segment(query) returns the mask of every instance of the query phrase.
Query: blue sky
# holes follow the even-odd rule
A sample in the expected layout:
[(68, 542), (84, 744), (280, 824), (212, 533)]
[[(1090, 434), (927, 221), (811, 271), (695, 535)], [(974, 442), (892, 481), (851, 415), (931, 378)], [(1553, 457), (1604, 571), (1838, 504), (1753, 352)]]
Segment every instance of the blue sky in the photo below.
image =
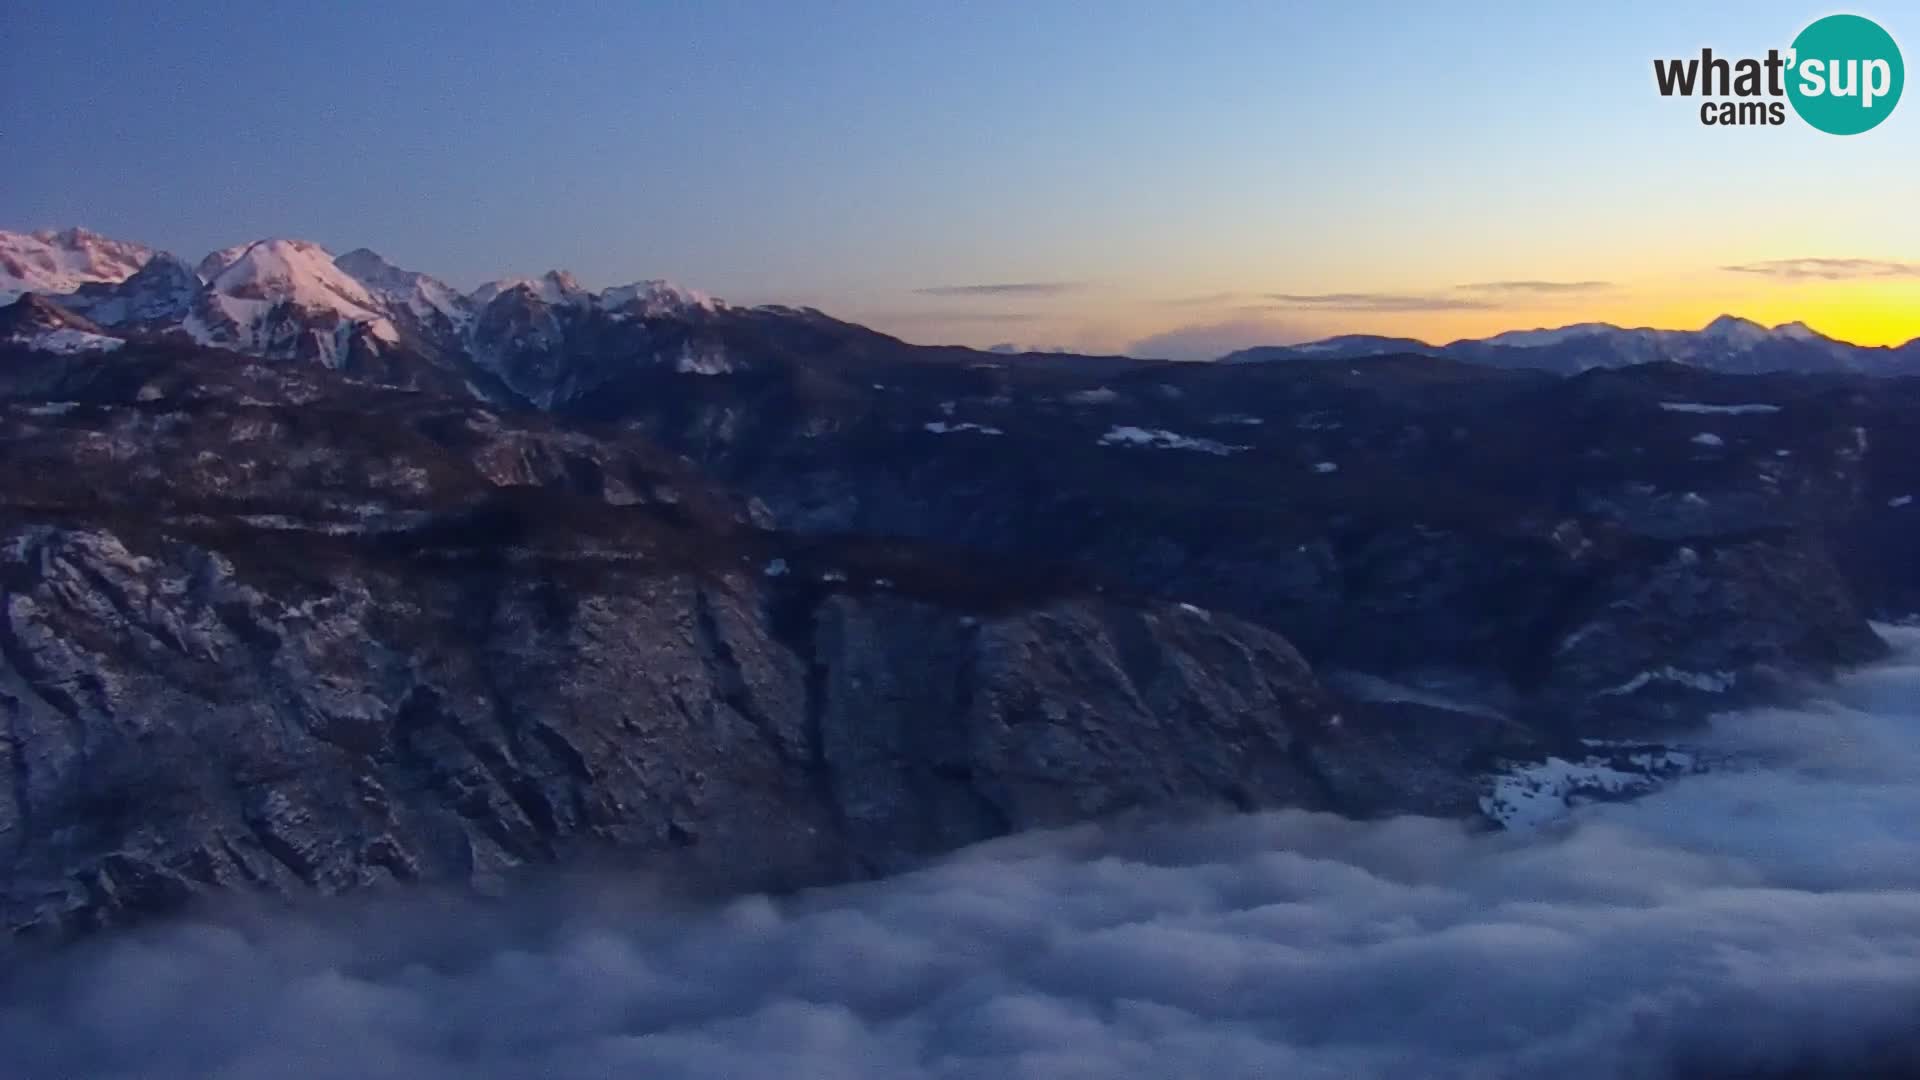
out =
[[(1794, 3), (1543, 5), (1527, 3), (923, 3), (707, 2), (688, 4), (58, 4), (15, 0), (0, 41), (0, 227), (86, 226), (187, 254), (265, 235), (305, 236), (342, 251), (363, 244), (461, 285), (564, 265), (593, 285), (663, 275), (739, 302), (809, 302), (920, 339), (1114, 348), (1197, 328), (1278, 340), (1344, 330), (1451, 334), (1544, 320), (1701, 321), (1720, 310), (1800, 311), (1856, 337), (1919, 335), (1898, 321), (1913, 279), (1806, 289), (1718, 268), (1782, 258), (1920, 258), (1920, 222), (1905, 212), (1919, 164), (1917, 104), (1853, 140), (1789, 128), (1714, 131), (1652, 90), (1651, 59), (1695, 53), (1762, 54), (1827, 10)], [(1505, 280), (1608, 281), (1596, 295), (1449, 310), (1391, 298), (1450, 295), (1459, 284)], [(1385, 297), (1362, 311), (1267, 304), (1269, 295)], [(1905, 39), (1918, 14), (1877, 3), (1857, 8)], [(926, 294), (945, 285), (1054, 283), (1050, 291)]]

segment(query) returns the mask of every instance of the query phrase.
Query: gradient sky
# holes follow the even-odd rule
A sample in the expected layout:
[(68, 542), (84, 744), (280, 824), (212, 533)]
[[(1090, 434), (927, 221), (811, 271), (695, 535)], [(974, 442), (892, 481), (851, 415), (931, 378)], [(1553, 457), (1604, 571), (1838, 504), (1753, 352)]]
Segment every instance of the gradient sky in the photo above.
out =
[[(1192, 355), (1359, 330), (1439, 339), (1588, 320), (1694, 327), (1725, 311), (1773, 323), (1795, 319), (1863, 344), (1920, 337), (1920, 101), (1904, 103), (1874, 132), (1842, 139), (1806, 128), (1703, 128), (1693, 104), (1654, 92), (1651, 59), (1696, 54), (1761, 55), (1831, 9), (1802, 2), (1546, 4), (1481, 2), (939, 3), (706, 0), (696, 3), (62, 3), (10, 0), (0, 18), (0, 228), (85, 225), (187, 255), (266, 235), (303, 236), (340, 251), (363, 245), (463, 286), (561, 265), (594, 286), (664, 276), (737, 302), (809, 303), (917, 340)], [(1846, 9), (1880, 20), (1920, 60), (1920, 8), (1878, 0)], [(1813, 267), (1835, 278), (1782, 275), (1778, 262), (1807, 259), (1876, 261)]]

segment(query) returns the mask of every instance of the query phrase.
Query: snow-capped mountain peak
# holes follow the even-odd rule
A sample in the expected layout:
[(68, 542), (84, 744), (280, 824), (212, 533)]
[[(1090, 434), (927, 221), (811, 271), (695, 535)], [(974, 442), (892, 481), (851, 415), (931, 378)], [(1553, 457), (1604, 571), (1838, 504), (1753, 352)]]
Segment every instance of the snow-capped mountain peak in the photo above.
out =
[(598, 296), (599, 304), (608, 311), (639, 315), (643, 317), (677, 314), (695, 310), (711, 311), (722, 305), (705, 294), (659, 279), (650, 279), (604, 290)]
[(1769, 338), (1768, 330), (1756, 322), (1730, 315), (1721, 315), (1710, 322), (1700, 331), (1703, 336), (1741, 347), (1751, 347)]
[(368, 247), (337, 256), (318, 243), (286, 237), (256, 240), (213, 251), (192, 267), (169, 254), (75, 230), (0, 236), (0, 304), (22, 291), (42, 292), (59, 308), (82, 320), (116, 341), (177, 334), (209, 346), (265, 357), (316, 360), (331, 365), (411, 352), (440, 361), (464, 357), (492, 367), (506, 354), (531, 350), (545, 354), (578, 328), (715, 313), (726, 305), (702, 293), (656, 278), (592, 292), (565, 270), (495, 281), (465, 295), (437, 278), (395, 265)]
[(518, 292), (549, 306), (566, 305), (581, 308), (596, 308), (613, 315), (627, 317), (653, 317), (682, 314), (694, 311), (712, 311), (724, 305), (710, 296), (663, 279), (648, 279), (605, 289), (597, 293), (588, 291), (568, 271), (552, 270), (538, 278), (507, 278), (486, 283), (464, 298), (475, 312), (483, 310), (500, 297)]
[(310, 356), (337, 365), (355, 336), (362, 332), (379, 342), (396, 343), (399, 333), (380, 303), (362, 283), (336, 265), (331, 254), (318, 244), (300, 240), (270, 239), (216, 253), (201, 263), (201, 274), (213, 271), (182, 329), (201, 343), (275, 356)]
[(501, 279), (483, 284), (466, 298), (476, 309), (484, 307), (500, 296), (514, 291), (525, 291), (533, 298), (550, 305), (576, 303), (589, 298), (590, 294), (578, 282), (571, 273), (561, 270), (550, 270), (538, 278), (517, 277)]
[(270, 239), (253, 242), (208, 280), (208, 286), (221, 293), (243, 299), (289, 301), (314, 308), (348, 306), (365, 316), (377, 316), (375, 299), (362, 283), (336, 266), (331, 254), (318, 244), (300, 240)]
[(154, 254), (153, 250), (143, 245), (113, 240), (80, 228), (23, 233), (0, 230), (0, 303), (6, 303), (27, 292), (55, 295), (69, 293), (87, 283), (115, 283), (134, 275)]
[(397, 267), (375, 252), (363, 247), (337, 257), (334, 262), (337, 267), (357, 281), (394, 314), (404, 311), (419, 319), (431, 319), (437, 315), (445, 317), (456, 326), (462, 325), (471, 315), (465, 299), (449, 285), (430, 275)]

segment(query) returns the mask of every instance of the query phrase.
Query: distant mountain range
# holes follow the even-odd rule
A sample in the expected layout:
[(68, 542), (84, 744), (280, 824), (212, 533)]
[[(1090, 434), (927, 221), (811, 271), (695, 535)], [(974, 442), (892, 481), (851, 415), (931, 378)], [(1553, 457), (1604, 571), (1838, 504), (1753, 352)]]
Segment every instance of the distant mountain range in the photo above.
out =
[[(356, 351), (370, 355), (412, 352), (435, 358), (458, 353), (499, 354), (504, 338), (523, 343), (529, 334), (552, 328), (554, 308), (596, 313), (615, 320), (717, 311), (715, 301), (659, 280), (593, 292), (583, 288), (565, 271), (551, 271), (539, 279), (506, 278), (465, 294), (428, 275), (396, 267), (364, 248), (337, 257), (318, 244), (296, 239), (265, 239), (216, 251), (192, 267), (174, 255), (77, 229), (26, 234), (0, 232), (0, 304), (30, 292), (89, 324), (90, 339), (65, 338), (66, 347), (108, 347), (109, 341), (174, 336), (200, 344), (269, 358), (317, 360), (331, 367), (344, 367)], [(58, 319), (62, 329), (74, 329), (72, 320)]]
[(1551, 329), (1519, 330), (1437, 346), (1415, 339), (1351, 334), (1298, 345), (1255, 347), (1223, 356), (1226, 363), (1253, 363), (1305, 358), (1325, 359), (1394, 354), (1441, 356), (1498, 367), (1544, 370), (1563, 374), (1657, 362), (1671, 362), (1728, 373), (1799, 372), (1845, 372), (1881, 375), (1920, 374), (1920, 338), (1899, 347), (1865, 347), (1827, 337), (1798, 321), (1770, 328), (1749, 320), (1723, 314), (1698, 331), (1628, 328), (1593, 321)]
[(223, 249), (191, 264), (171, 254), (78, 229), (0, 234), (0, 306), (0, 341), (65, 353), (110, 351), (132, 342), (195, 345), (276, 360), (302, 360), (400, 385), (433, 386), (491, 400), (524, 400), (545, 407), (592, 396), (611, 379), (637, 368), (712, 375), (743, 368), (757, 358), (913, 351), (914, 346), (812, 310), (780, 307), (737, 307), (659, 279), (594, 291), (564, 271), (493, 281), (465, 293), (427, 274), (401, 269), (366, 248), (338, 256), (307, 240), (271, 238)]
[[(423, 360), (427, 370), (476, 382), (483, 395), (503, 388), (542, 406), (594, 392), (611, 367), (628, 367), (638, 356), (680, 371), (718, 375), (754, 363), (767, 353), (836, 354), (909, 353), (922, 348), (812, 310), (777, 307), (741, 308), (659, 279), (593, 291), (560, 269), (535, 278), (502, 278), (465, 293), (429, 275), (399, 268), (364, 247), (338, 256), (307, 240), (265, 239), (216, 251), (192, 265), (168, 253), (75, 228), (31, 233), (0, 232), (0, 305), (34, 293), (35, 303), (0, 316), (0, 339), (61, 351), (109, 350), (128, 340), (173, 339), (265, 358), (314, 360), (332, 369)], [(1564, 374), (1662, 361), (1728, 373), (1835, 372), (1893, 375), (1920, 373), (1920, 339), (1896, 348), (1859, 346), (1827, 337), (1798, 322), (1771, 328), (1724, 315), (1697, 331), (1624, 328), (1602, 323), (1510, 332), (1438, 346), (1408, 338), (1348, 335), (1311, 343), (1246, 349), (1221, 358), (1225, 363), (1414, 354)]]

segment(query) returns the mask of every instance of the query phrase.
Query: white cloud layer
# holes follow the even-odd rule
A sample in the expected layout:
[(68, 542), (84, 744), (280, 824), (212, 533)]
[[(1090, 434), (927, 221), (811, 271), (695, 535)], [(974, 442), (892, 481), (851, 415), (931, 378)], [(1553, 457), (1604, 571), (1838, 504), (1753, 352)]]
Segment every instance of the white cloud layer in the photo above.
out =
[(1525, 835), (1475, 834), (1454, 823), (1412, 817), (1368, 824), (1297, 812), (1126, 831), (1089, 828), (1006, 839), (892, 881), (688, 911), (629, 881), (492, 905), (388, 901), (318, 917), (252, 915), (107, 940), (28, 963), (0, 983), (0, 1072), (27, 1077), (487, 1078), (491, 1077), (1074, 1078), (1636, 1077), (1811, 1068), (1846, 1076), (1868, 1064), (1920, 1066), (1920, 630), (1900, 630), (1901, 660), (1849, 678), (1818, 706), (1729, 717), (1713, 738), (1735, 763), (1635, 802), (1586, 807), (1569, 826)]

